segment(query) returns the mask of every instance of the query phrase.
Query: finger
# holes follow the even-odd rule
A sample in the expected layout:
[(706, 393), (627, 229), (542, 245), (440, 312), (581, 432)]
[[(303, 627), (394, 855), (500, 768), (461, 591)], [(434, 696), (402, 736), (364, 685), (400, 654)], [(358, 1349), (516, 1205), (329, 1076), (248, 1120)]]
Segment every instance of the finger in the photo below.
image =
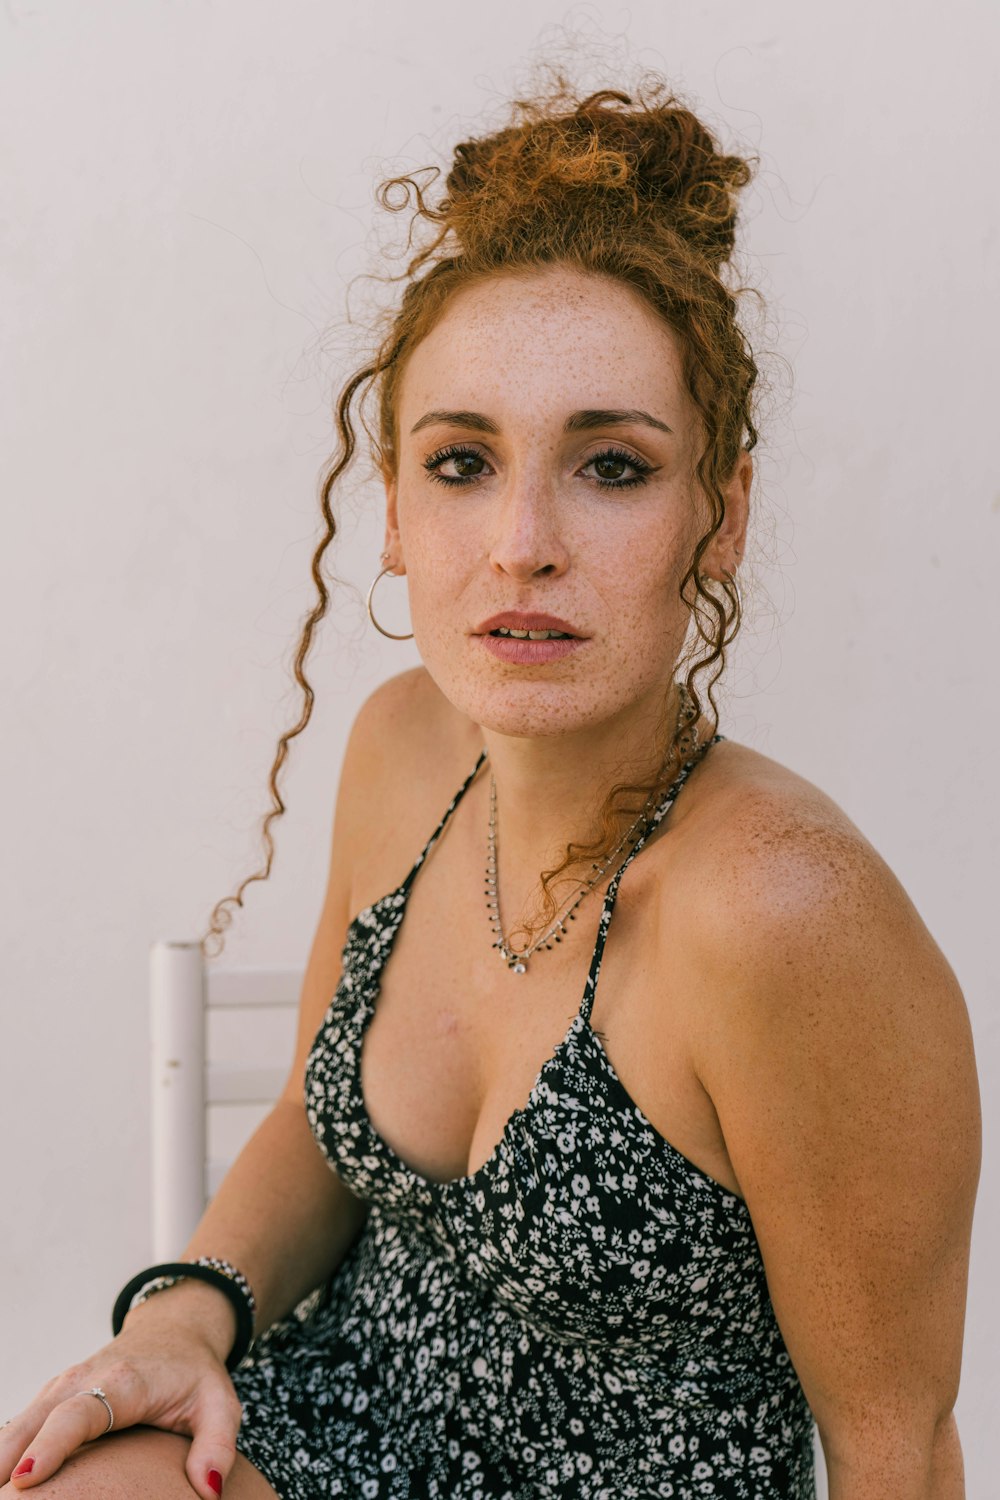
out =
[(228, 1389), (221, 1385), (205, 1396), (193, 1424), (193, 1437), (185, 1465), (189, 1481), (203, 1500), (217, 1500), (236, 1458), (236, 1439), (242, 1420), (242, 1405), (232, 1385), (228, 1382)]
[(37, 1418), (32, 1424), (31, 1417), (31, 1407), (14, 1418), (10, 1419), (0, 1427), (0, 1480), (4, 1481), (15, 1463), (26, 1441), (39, 1426), (42, 1415), (40, 1411)]
[(29, 1440), (38, 1429), (43, 1415), (41, 1410), (34, 1420), (29, 1420), (30, 1409), (9, 1420), (0, 1430), (0, 1485), (6, 1482), (13, 1468), (17, 1463)]
[(0, 1483), (6, 1482), (15, 1467), (19, 1466), (21, 1459), (34, 1451), (31, 1441), (38, 1432), (46, 1418), (58, 1402), (58, 1397), (49, 1394), (49, 1387), (56, 1383), (51, 1381), (24, 1409), (0, 1428)]
[[(72, 1372), (66, 1372), (66, 1376), (54, 1378), (41, 1387), (33, 1399), (19, 1412), (0, 1427), (0, 1481), (4, 1482), (25, 1450), (25, 1446), (39, 1430), (44, 1420), (65, 1393), (59, 1386)], [(71, 1386), (72, 1390), (79, 1389), (85, 1384), (82, 1379)]]
[[(108, 1412), (102, 1400), (82, 1390), (59, 1402), (48, 1415), (34, 1437), (22, 1451), (11, 1472), (10, 1481), (15, 1488), (26, 1489), (52, 1476), (71, 1453), (84, 1444), (102, 1436), (108, 1429)], [(118, 1427), (118, 1409), (115, 1405), (116, 1423)]]

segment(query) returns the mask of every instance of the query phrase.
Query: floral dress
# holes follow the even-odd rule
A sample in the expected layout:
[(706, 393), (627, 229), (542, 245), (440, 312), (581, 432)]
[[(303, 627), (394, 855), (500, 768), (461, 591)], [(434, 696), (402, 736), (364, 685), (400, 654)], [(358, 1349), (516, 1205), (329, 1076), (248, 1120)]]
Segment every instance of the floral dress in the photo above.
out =
[(402, 885), (358, 914), (348, 932), (341, 979), (306, 1063), (305, 1105), (310, 1126), (329, 1165), (370, 1209), (362, 1230), (333, 1275), (291, 1312), (264, 1331), (232, 1377), (244, 1411), (237, 1445), (284, 1500), (389, 1500), (814, 1500), (813, 1418), (777, 1324), (746, 1202), (697, 1167), (657, 1132), (626, 1092), (589, 1020), (621, 873), (671, 806), (694, 763), (684, 766), (608, 889), (580, 1009), (483, 1167), (465, 1177), (438, 1183), (412, 1171), (375, 1130), (365, 1108), (360, 1079), (361, 1040), (374, 1012), (383, 967), (402, 923), (412, 882), (485, 757), (481, 756)]

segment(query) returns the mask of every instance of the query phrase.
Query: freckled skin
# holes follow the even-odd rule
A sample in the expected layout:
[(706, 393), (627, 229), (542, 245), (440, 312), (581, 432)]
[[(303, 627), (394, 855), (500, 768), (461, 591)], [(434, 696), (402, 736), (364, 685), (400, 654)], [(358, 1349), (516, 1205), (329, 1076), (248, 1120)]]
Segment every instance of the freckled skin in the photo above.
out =
[[(634, 293), (619, 283), (559, 267), (523, 277), (502, 276), (461, 293), (407, 363), (398, 409), (399, 471), (389, 488), (387, 545), (399, 571), (406, 570), (415, 640), (429, 672), (451, 702), (484, 728), (505, 736), (544, 737), (595, 731), (598, 742), (658, 713), (687, 629), (688, 613), (677, 593), (709, 511), (691, 483), (695, 452), (694, 408), (684, 391), (677, 340)], [(568, 620), (590, 639), (585, 651), (542, 668), (500, 664), (466, 634), (478, 622), (504, 608), (539, 609)], [(424, 460), (457, 437), (482, 453), (491, 468), (466, 489), (449, 490), (428, 475)], [(587, 464), (610, 444), (632, 450), (657, 470), (642, 485), (616, 492), (599, 488)], [(672, 436), (639, 424), (566, 435), (562, 423), (575, 409), (646, 409), (675, 429)], [(726, 535), (706, 571), (736, 567), (746, 516), (749, 458), (733, 491), (734, 511)], [(439, 409), (483, 412), (501, 428), (496, 436), (436, 425), (410, 437), (410, 427), (424, 412)]]
[[(498, 788), (507, 911), (527, 917), (540, 911), (539, 871), (561, 861), (567, 842), (594, 837), (597, 812), (615, 778), (655, 776), (676, 718), (676, 695), (668, 727), (662, 721), (690, 618), (678, 588), (709, 518), (709, 503), (692, 478), (703, 437), (696, 409), (685, 391), (678, 340), (637, 294), (617, 281), (561, 266), (497, 277), (457, 293), (434, 329), (414, 350), (401, 376), (397, 405), (397, 473), (386, 475), (386, 546), (392, 566), (407, 577), (413, 633), (426, 668), (448, 702), (480, 728)], [(508, 609), (541, 611), (567, 621), (587, 640), (572, 656), (542, 665), (499, 662), (470, 634), (480, 622)], [(726, 487), (726, 519), (703, 558), (702, 573), (713, 579), (737, 570), (745, 536), (752, 465), (744, 453)], [(473, 483), (451, 488), (428, 473), (427, 462), (457, 443), (481, 457)], [(565, 422), (576, 412), (598, 409), (648, 412), (671, 432), (637, 421), (566, 434)], [(622, 489), (601, 488), (593, 461), (613, 448), (635, 458), (612, 477), (632, 478), (645, 466), (644, 482)], [(423, 415), (441, 411), (483, 414), (498, 432), (440, 423), (412, 432)], [(437, 471), (455, 477), (454, 459)]]
[[(781, 1330), (821, 1431), (834, 1497), (898, 1494), (960, 1500), (962, 1455), (951, 1411), (958, 1385), (972, 1216), (980, 1165), (981, 1116), (969, 1018), (955, 976), (893, 874), (841, 808), (804, 778), (730, 739), (694, 771), (667, 823), (624, 876), (593, 1016), (625, 1088), (657, 1131), (748, 1203)], [(689, 621), (677, 590), (709, 513), (691, 475), (701, 439), (673, 336), (626, 286), (564, 267), (467, 288), (411, 356), (398, 389), (398, 473), (386, 475), (388, 558), (407, 577), (413, 629), (426, 669), (386, 683), (368, 713), (349, 799), (360, 832), (350, 852), (352, 911), (392, 889), (484, 742), (498, 789), (501, 885), (507, 914), (532, 913), (541, 868), (586, 834), (610, 781), (628, 763), (637, 775), (653, 771), (660, 751), (655, 732)], [(416, 1169), (441, 1179), (479, 1168), (580, 1003), (581, 957), (594, 941), (597, 904), (584, 904), (571, 941), (513, 980), (489, 949), (481, 883), (488, 792), (478, 781), (413, 890), (362, 1052), (363, 1088), (375, 1126)], [(504, 609), (547, 611), (571, 622), (588, 643), (565, 660), (524, 667), (495, 660), (469, 634), (480, 621)], [(709, 578), (736, 571), (744, 545), (751, 467), (745, 453), (725, 489), (726, 518), (701, 563)], [(616, 492), (596, 486), (592, 459), (610, 446), (630, 451), (653, 469), (644, 485)], [(566, 434), (566, 417), (588, 408), (643, 409), (673, 428), (673, 436), (642, 424)], [(426, 460), (456, 444), (482, 456), (471, 485), (451, 490), (429, 476)], [(497, 432), (440, 424), (410, 433), (425, 412), (481, 412)], [(392, 741), (391, 776), (379, 747)]]

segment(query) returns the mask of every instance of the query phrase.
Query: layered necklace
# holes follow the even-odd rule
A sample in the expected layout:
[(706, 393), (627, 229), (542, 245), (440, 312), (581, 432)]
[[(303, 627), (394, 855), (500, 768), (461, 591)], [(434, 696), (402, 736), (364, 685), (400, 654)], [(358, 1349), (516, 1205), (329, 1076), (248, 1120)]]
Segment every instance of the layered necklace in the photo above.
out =
[[(491, 772), (485, 891), (488, 915), (494, 938), (493, 945), (512, 973), (522, 975), (526, 973), (529, 959), (537, 952), (549, 950), (563, 939), (567, 923), (576, 919), (577, 908), (589, 893), (600, 883), (622, 853), (645, 837), (650, 823), (650, 813), (656, 801), (659, 787), (653, 789), (634, 821), (613, 849), (601, 863), (594, 863), (587, 879), (581, 882), (578, 893), (570, 897), (552, 924), (526, 948), (516, 949), (510, 945), (503, 931), (499, 900), (496, 821), (497, 804), (495, 779)], [(698, 727), (688, 727), (696, 715), (691, 698), (684, 685), (679, 683), (680, 700), (679, 733), (676, 745), (684, 762), (691, 757), (698, 745)]]

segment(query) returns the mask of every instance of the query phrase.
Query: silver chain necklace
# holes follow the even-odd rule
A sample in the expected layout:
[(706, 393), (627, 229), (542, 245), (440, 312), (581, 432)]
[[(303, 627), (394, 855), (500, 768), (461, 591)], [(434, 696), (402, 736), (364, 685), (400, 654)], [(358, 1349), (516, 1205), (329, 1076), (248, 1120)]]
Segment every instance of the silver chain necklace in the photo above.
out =
[[(491, 772), (489, 822), (485, 890), (488, 916), (494, 936), (493, 945), (513, 974), (526, 974), (528, 961), (538, 950), (549, 950), (564, 937), (567, 922), (576, 919), (576, 909), (595, 886), (599, 884), (617, 858), (630, 842), (634, 843), (648, 831), (645, 827), (650, 809), (656, 797), (656, 789), (650, 794), (635, 820), (615, 847), (602, 863), (593, 863), (591, 874), (549, 928), (525, 949), (517, 950), (510, 946), (503, 932), (499, 901), (496, 826), (496, 785)], [(692, 730), (685, 729), (684, 754), (693, 753), (698, 743), (697, 727)], [(681, 719), (687, 722), (691, 719), (689, 695), (681, 684)]]

